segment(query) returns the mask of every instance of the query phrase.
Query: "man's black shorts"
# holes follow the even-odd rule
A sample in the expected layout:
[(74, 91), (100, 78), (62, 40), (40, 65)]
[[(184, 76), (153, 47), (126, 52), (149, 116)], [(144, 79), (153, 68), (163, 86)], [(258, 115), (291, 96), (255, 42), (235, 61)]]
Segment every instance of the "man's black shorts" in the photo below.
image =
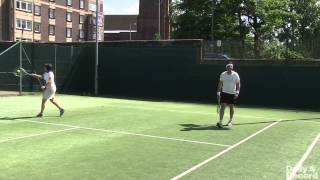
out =
[(221, 91), (220, 103), (233, 104), (237, 103), (236, 102), (236, 99), (234, 98), (235, 96), (234, 94), (230, 94), (222, 92)]

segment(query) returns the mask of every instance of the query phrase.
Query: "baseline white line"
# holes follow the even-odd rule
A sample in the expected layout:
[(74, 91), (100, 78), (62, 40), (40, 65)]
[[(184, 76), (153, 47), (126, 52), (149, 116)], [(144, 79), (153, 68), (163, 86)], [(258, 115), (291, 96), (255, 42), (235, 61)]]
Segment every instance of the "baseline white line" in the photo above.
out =
[(79, 126), (63, 124), (53, 123), (44, 122), (28, 120), (18, 120), (20, 121), (36, 123), (43, 124), (58, 126), (69, 127), (81, 129), (96, 131), (112, 133), (129, 135), (133, 136), (137, 136), (153, 138), (160, 139), (177, 141), (193, 143), (198, 144), (204, 144), (208, 145), (226, 147), (230, 147), (230, 145), (221, 144), (206, 142), (191, 140), (175, 138), (159, 136), (150, 135), (135, 133), (120, 131), (110, 130), (106, 129), (94, 128)]
[(312, 151), (318, 141), (319, 141), (320, 137), (320, 132), (317, 137), (316, 137), (303, 156), (293, 169), (291, 173), (287, 179), (288, 180), (293, 180), (296, 175), (302, 166), (304, 162), (308, 157)]
[(73, 127), (74, 128), (62, 129), (64, 130), (51, 131), (49, 132), (36, 134), (27, 136), (20, 137), (7, 139), (3, 140), (0, 140), (0, 143), (3, 143), (11, 141), (23, 139), (33, 137), (44, 135), (46, 135), (56, 133), (62, 132), (69, 131), (76, 129), (80, 129), (79, 128)]
[(279, 123), (282, 120), (279, 120), (275, 122), (260, 130), (246, 138), (245, 138), (237, 143), (224, 150), (217, 154), (207, 159), (185, 171), (178, 175), (170, 179), (173, 180), (177, 180), (194, 171), (204, 165), (215, 159), (216, 159), (226, 153), (232, 150), (242, 144), (259, 134), (275, 125)]
[[(171, 109), (155, 108), (143, 107), (135, 106), (131, 106), (113, 105), (108, 105), (107, 107), (123, 108), (132, 109), (150, 110), (155, 111), (166, 111), (170, 112), (187, 113), (194, 114), (211, 115), (216, 115), (216, 113), (212, 113), (197, 111), (191, 111), (175, 110)], [(279, 119), (281, 118), (273, 117), (267, 117), (255, 116), (237, 115), (236, 113), (236, 116), (246, 118), (253, 118), (269, 120)]]

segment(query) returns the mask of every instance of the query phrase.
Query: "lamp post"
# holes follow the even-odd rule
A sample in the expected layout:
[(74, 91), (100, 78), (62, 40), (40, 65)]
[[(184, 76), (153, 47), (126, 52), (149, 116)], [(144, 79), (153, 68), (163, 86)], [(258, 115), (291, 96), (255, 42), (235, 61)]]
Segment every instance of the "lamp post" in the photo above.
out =
[(214, 48), (214, 4), (215, 0), (212, 0), (212, 13), (211, 22), (212, 20), (211, 25), (211, 47)]
[(96, 49), (95, 66), (95, 76), (94, 83), (95, 81), (94, 86), (94, 93), (97, 97), (98, 93), (98, 75), (99, 59), (99, 44), (98, 40), (99, 34), (99, 26), (98, 22), (99, 14), (99, 0), (96, 0), (96, 38), (95, 36), (96, 42)]
[(132, 23), (134, 24), (130, 24), (130, 40), (132, 40), (132, 25), (134, 25), (135, 27), (136, 23)]
[[(22, 28), (20, 40), (19, 53), (19, 68), (22, 68), (22, 55), (23, 51), (22, 53), (23, 48), (22, 43), (23, 35), (25, 27), (25, 26), (21, 20), (21, 24)], [(20, 74), (19, 79), (19, 95), (22, 95), (22, 89), (23, 91), (22, 87), (23, 85), (22, 74)]]
[(158, 3), (158, 33), (161, 40), (161, 0), (159, 0)]
[(212, 13), (211, 22), (212, 20), (211, 25), (211, 46), (213, 49), (214, 45), (214, 13), (215, 5), (219, 4), (221, 1), (222, 0), (212, 0)]

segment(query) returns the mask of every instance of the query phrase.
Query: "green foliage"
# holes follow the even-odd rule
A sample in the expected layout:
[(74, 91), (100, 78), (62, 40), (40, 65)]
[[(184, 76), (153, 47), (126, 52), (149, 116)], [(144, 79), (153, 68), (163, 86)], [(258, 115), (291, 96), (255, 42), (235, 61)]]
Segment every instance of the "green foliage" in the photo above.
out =
[(287, 59), (296, 60), (303, 59), (304, 57), (301, 53), (297, 51), (291, 50), (282, 43), (278, 41), (280, 40), (274, 39), (269, 42), (265, 43), (265, 47), (263, 49), (263, 57), (267, 59), (278, 60), (283, 60)]
[(305, 56), (301, 53), (298, 51), (296, 51), (288, 49), (287, 50), (285, 54), (285, 59), (298, 60), (306, 59), (305, 58)]
[(156, 33), (154, 37), (154, 40), (161, 40), (161, 35), (158, 33)]
[(264, 50), (263, 55), (266, 58), (268, 58), (276, 60), (282, 59), (284, 58), (284, 54), (286, 50), (286, 48), (281, 44), (280, 43), (278, 40), (272, 40), (272, 41), (265, 44), (265, 49), (264, 47), (265, 52)]
[(237, 36), (237, 27), (235, 24), (236, 20), (236, 16), (229, 16), (230, 12), (230, 8), (228, 6), (232, 3), (226, 3), (222, 2), (213, 4), (211, 0), (194, 0), (190, 1), (184, 0), (186, 1), (176, 1), (171, 5), (172, 11), (171, 15), (173, 30), (173, 38), (200, 38), (208, 40), (212, 38), (212, 34), (211, 30), (212, 26), (212, 17), (213, 19), (213, 31), (214, 39), (223, 39)]
[[(211, 40), (213, 34), (213, 39), (230, 40), (236, 40), (241, 42), (241, 49), (245, 48), (245, 41), (249, 38), (253, 37), (253, 53), (256, 58), (300, 58), (318, 55), (317, 50), (311, 50), (314, 48), (303, 48), (305, 52), (301, 52), (301, 44), (312, 40), (316, 37), (320, 37), (320, 4), (318, 0), (223, 0), (219, 3), (215, 0), (177, 0), (172, 3), (171, 15), (173, 30), (173, 38), (201, 38), (207, 40)], [(279, 49), (275, 49), (277, 43), (281, 44)], [(213, 33), (210, 31), (213, 27)]]

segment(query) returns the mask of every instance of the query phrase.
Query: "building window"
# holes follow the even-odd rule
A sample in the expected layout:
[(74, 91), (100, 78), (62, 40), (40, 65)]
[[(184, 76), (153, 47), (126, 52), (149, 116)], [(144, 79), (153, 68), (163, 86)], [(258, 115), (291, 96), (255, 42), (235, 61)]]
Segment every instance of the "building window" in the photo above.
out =
[(16, 1), (16, 9), (20, 9), (21, 7), (21, 2), (20, 1)]
[(31, 31), (32, 29), (32, 21), (25, 20), (21, 19), (16, 19), (16, 27), (17, 29), (21, 29)]
[(98, 36), (99, 34), (98, 39), (100, 41), (102, 41), (104, 36), (104, 33), (99, 33)]
[(31, 42), (32, 40), (33, 39), (23, 38), (22, 39), (18, 37), (17, 36), (16, 41), (21, 41), (19, 40), (26, 42)]
[(36, 15), (40, 16), (41, 14), (41, 6), (35, 5), (34, 8), (34, 15)]
[(32, 6), (33, 8), (32, 3), (27, 3), (27, 10), (28, 12), (32, 12)]
[(102, 27), (104, 23), (104, 21), (103, 23), (104, 17), (103, 16), (99, 16), (98, 23), (99, 26)]
[(22, 11), (28, 12), (32, 12), (32, 4), (31, 2), (27, 2), (19, 0), (17, 0), (16, 3), (16, 9)]
[(66, 0), (67, 7), (68, 6), (72, 6), (72, 0)]
[(79, 18), (79, 23), (82, 24), (85, 22), (85, 16), (84, 15), (80, 15)]
[(49, 35), (55, 35), (55, 26), (53, 25), (49, 25)]
[(34, 22), (34, 32), (36, 33), (40, 33), (41, 31), (41, 24), (36, 22)]
[(79, 7), (80, 9), (84, 9), (84, 2), (85, 4), (84, 0), (79, 0)]
[(89, 10), (94, 11), (96, 11), (96, 4), (90, 3), (89, 4)]
[(100, 4), (100, 10), (98, 11), (103, 12), (103, 4)]
[(92, 16), (91, 15), (90, 22), (89, 24), (92, 25), (96, 25), (96, 18)]
[(55, 9), (53, 9), (49, 8), (49, 18), (51, 19), (55, 19)]
[(21, 10), (27, 10), (27, 3), (25, 2), (21, 2)]
[(72, 13), (71, 12), (67, 12), (66, 15), (66, 21), (71, 22), (72, 22)]
[(80, 29), (82, 30), (79, 30), (79, 35), (80, 39), (84, 39), (84, 30)]
[(66, 36), (67, 38), (71, 38), (72, 36), (72, 28), (66, 28)]

